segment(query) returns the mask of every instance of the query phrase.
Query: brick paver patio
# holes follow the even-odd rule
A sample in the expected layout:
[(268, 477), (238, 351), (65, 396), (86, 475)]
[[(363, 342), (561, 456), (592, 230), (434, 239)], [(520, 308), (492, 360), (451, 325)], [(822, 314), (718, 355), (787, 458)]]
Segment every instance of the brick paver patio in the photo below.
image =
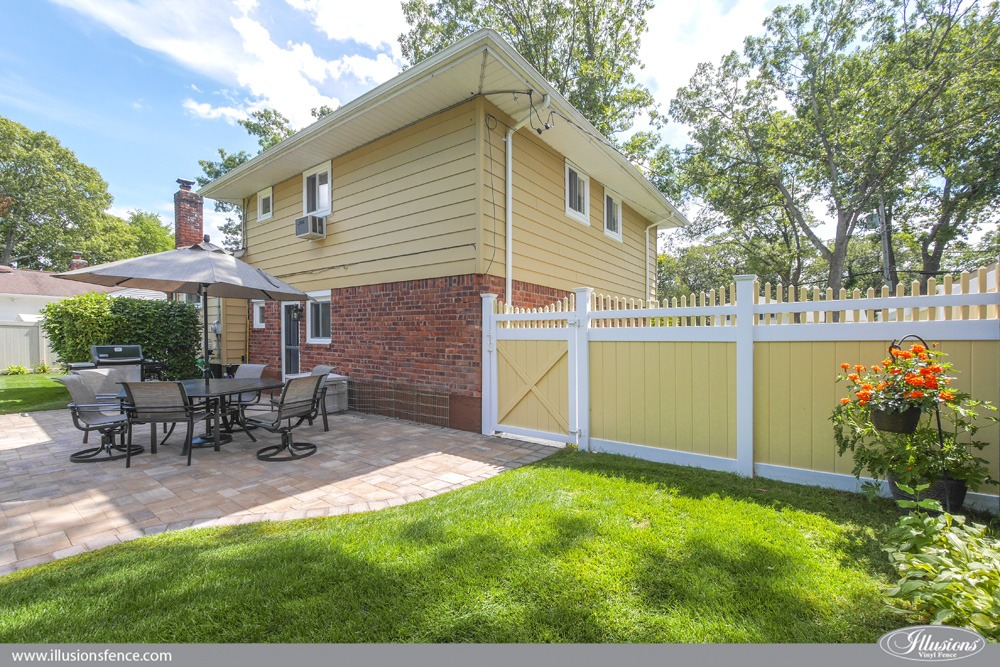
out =
[(167, 530), (333, 515), (376, 510), (426, 498), (473, 483), (551, 455), (553, 447), (354, 413), (331, 415), (329, 432), (323, 432), (321, 421), (297, 430), (296, 440), (313, 442), (320, 448), (314, 456), (293, 462), (263, 463), (253, 455), (258, 447), (278, 443), (278, 436), (257, 431), (258, 444), (240, 433), (218, 453), (210, 449), (195, 450), (191, 468), (179, 454), (182, 434), (174, 434), (155, 456), (149, 453), (149, 429), (143, 426), (136, 439), (147, 451), (133, 459), (130, 470), (121, 462), (71, 463), (68, 455), (84, 447), (66, 409), (22, 415), (0, 415), (0, 574)]

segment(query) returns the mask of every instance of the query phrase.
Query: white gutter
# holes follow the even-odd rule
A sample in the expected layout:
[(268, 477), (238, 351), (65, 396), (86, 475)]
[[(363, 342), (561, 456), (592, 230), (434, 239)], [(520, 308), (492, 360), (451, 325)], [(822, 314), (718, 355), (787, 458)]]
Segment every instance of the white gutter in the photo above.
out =
[[(507, 130), (505, 137), (505, 269), (505, 294), (507, 305), (513, 305), (512, 279), (513, 263), (513, 187), (512, 178), (513, 156), (513, 135), (528, 122), (533, 111), (533, 106), (529, 106), (528, 115), (518, 123)], [(547, 93), (543, 98), (541, 109), (547, 108), (552, 100)]]

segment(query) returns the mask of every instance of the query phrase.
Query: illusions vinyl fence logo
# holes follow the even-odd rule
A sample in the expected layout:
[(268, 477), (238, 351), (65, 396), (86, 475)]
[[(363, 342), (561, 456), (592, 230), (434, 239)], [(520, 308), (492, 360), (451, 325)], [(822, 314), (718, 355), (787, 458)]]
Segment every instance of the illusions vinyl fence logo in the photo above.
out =
[(946, 626), (913, 626), (889, 632), (882, 636), (879, 641), (880, 648), (887, 653), (896, 657), (909, 660), (928, 662), (938, 662), (958, 660), (972, 656), (982, 651), (986, 643), (985, 639), (975, 632), (965, 629)]

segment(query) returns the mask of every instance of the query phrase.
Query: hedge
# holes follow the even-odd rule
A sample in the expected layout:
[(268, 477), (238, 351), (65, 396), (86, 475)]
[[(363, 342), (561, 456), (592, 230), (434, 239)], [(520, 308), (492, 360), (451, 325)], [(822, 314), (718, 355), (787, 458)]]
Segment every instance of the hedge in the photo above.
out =
[(176, 301), (155, 301), (126, 298), (111, 298), (106, 294), (88, 293), (47, 305), (42, 311), (42, 327), (49, 339), (52, 348), (61, 363), (91, 361), (90, 349), (91, 345), (141, 345), (145, 357), (166, 362), (166, 374), (169, 379), (182, 379), (195, 377), (199, 374), (195, 359), (200, 355), (201, 335), (198, 310), (192, 305)]

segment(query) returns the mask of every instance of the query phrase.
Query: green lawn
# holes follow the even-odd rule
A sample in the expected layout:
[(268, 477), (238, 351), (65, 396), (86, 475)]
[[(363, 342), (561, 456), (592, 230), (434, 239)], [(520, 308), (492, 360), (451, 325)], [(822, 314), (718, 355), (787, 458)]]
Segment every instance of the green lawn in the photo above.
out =
[(898, 517), (892, 503), (812, 488), (566, 450), (540, 463), (422, 502), (367, 514), (161, 534), (0, 577), (0, 643), (39, 642), (726, 642), (871, 642), (906, 621), (885, 610), (880, 591), (891, 573), (877, 540)]
[(8, 414), (65, 408), (70, 401), (69, 395), (64, 386), (52, 380), (55, 375), (35, 374), (30, 375), (0, 376), (0, 414)]

